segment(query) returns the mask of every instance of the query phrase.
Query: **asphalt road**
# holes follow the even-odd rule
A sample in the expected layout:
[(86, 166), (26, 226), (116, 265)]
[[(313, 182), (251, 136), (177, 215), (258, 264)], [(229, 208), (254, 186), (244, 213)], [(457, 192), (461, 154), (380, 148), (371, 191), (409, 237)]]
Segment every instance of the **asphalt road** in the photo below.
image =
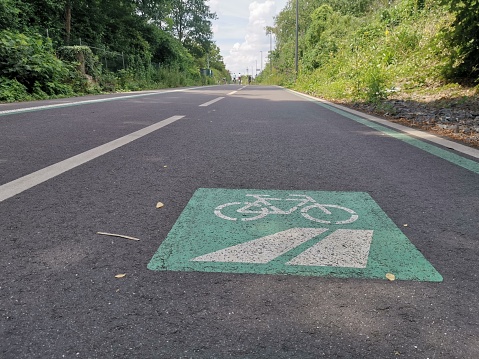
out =
[[(477, 263), (479, 255), (479, 151), (463, 153), (452, 143), (436, 141), (434, 137), (419, 138), (324, 103), (276, 87), (220, 86), (0, 105), (0, 358), (479, 358), (479, 292)], [(323, 236), (349, 230), (338, 248), (330, 235), (329, 257), (345, 255), (340, 264), (294, 264), (292, 258), (308, 252), (304, 247), (289, 248), (289, 263), (272, 243), (291, 244), (284, 237), (264, 240), (268, 248), (241, 247), (242, 259), (228, 257), (215, 261), (197, 255), (235, 246), (238, 238), (248, 243), (263, 236), (287, 232), (293, 228)], [(252, 206), (236, 212), (229, 209), (252, 202), (252, 195), (276, 197), (277, 212)], [(273, 259), (260, 265), (251, 258), (269, 250)], [(308, 205), (293, 205), (293, 198), (312, 198)], [(133, 236), (140, 241), (105, 235), (96, 232)], [(330, 215), (317, 203), (328, 200)], [(395, 280), (388, 280), (385, 274), (395, 274)], [(308, 220), (307, 213), (321, 221)]]

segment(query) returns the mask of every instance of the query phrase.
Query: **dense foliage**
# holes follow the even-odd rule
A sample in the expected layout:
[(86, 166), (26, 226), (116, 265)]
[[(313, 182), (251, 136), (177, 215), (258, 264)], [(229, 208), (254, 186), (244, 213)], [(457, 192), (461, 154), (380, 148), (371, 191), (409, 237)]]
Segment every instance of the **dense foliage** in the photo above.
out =
[(443, 4), (446, 4), (455, 17), (451, 27), (446, 30), (449, 45), (455, 49), (454, 55), (451, 59), (451, 63), (458, 62), (457, 67), (448, 75), (457, 76), (464, 78), (474, 78), (476, 81), (479, 77), (479, 1), (475, 0), (443, 0)]
[(19, 87), (23, 89), (21, 97), (25, 97), (27, 93), (31, 93), (37, 98), (44, 98), (49, 95), (66, 94), (71, 93), (70, 89), (61, 83), (69, 71), (63, 62), (56, 58), (51, 42), (38, 35), (27, 36), (22, 34), (4, 30), (0, 32), (0, 74), (2, 74), (2, 83), (5, 88), (9, 82), (14, 84), (15, 89)]
[(295, 74), (295, 44), (296, 0), (289, 0), (286, 6), (276, 18), (274, 27), (265, 30), (273, 32), (276, 38), (276, 49), (270, 54), (269, 61), (273, 66), (266, 66), (259, 81), (294, 86), (301, 90), (333, 99), (337, 98), (375, 102), (400, 89), (410, 89), (466, 79), (477, 83), (479, 74), (479, 3), (475, 0), (442, 0), (443, 4), (434, 0), (359, 0), (354, 2), (347, 0), (299, 0), (299, 73)]
[[(211, 20), (217, 16), (209, 10), (205, 0), (0, 0), (0, 101), (9, 101), (103, 91), (127, 90), (210, 83), (229, 76), (217, 47), (212, 40)], [(208, 64), (212, 67), (215, 78), (202, 77), (200, 70)]]

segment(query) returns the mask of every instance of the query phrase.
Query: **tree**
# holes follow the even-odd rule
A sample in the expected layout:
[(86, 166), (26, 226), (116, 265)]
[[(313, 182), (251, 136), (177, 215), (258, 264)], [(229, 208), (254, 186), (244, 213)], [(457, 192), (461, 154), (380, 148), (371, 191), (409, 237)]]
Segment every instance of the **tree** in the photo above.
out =
[(321, 34), (325, 31), (329, 24), (329, 21), (334, 11), (331, 6), (324, 4), (312, 12), (311, 17), (312, 22), (306, 33), (306, 40), (309, 46), (313, 47), (319, 42), (321, 38)]
[(70, 44), (71, 24), (71, 18), (72, 4), (71, 0), (67, 0), (65, 6), (65, 44), (68, 45)]
[(17, 29), (18, 25), (18, 15), (20, 11), (17, 7), (15, 0), (0, 0), (0, 29), (6, 29), (8, 28), (12, 30)]
[[(133, 84), (132, 88), (138, 89), (142, 86), (172, 86), (199, 83), (200, 77), (198, 69), (207, 60), (207, 54), (213, 66), (220, 72), (224, 71), (224, 64), (212, 39), (211, 20), (216, 18), (216, 14), (212, 13), (204, 0), (0, 0), (0, 92), (6, 89), (7, 99), (26, 98), (70, 93), (72, 88), (81, 91), (87, 87), (82, 85), (86, 81), (83, 66), (93, 63), (95, 68), (86, 74), (93, 74), (99, 85), (112, 90), (122, 77), (121, 86), (128, 88), (128, 81)], [(83, 55), (87, 53), (92, 61), (88, 62)], [(81, 54), (78, 56), (63, 56), (66, 54)], [(22, 92), (25, 96), (11, 95)], [(114, 76), (110, 73), (118, 71)]]
[(172, 0), (135, 0), (137, 10), (141, 16), (147, 19), (147, 21), (151, 22), (158, 26), (158, 27), (163, 28), (169, 13), (171, 12), (172, 6)]
[(173, 0), (171, 16), (172, 22), (172, 29), (175, 36), (191, 51), (197, 56), (208, 51), (212, 43), (212, 25), (211, 21), (217, 18), (216, 14), (210, 11), (209, 7), (204, 0)]

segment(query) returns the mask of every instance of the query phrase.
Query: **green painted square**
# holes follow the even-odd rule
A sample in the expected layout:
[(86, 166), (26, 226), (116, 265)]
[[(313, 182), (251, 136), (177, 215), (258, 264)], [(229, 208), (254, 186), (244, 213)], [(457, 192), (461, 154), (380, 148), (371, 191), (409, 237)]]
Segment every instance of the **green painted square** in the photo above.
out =
[[(189, 202), (174, 226), (149, 263), (148, 268), (152, 270), (276, 274), (354, 278), (374, 278), (385, 279), (386, 273), (393, 273), (398, 280), (408, 280), (442, 282), (442, 277), (389, 218), (367, 193), (356, 192), (291, 191), (268, 190), (198, 189)], [(307, 253), (313, 253), (307, 263), (300, 260)], [(297, 233), (304, 235), (296, 245), (290, 244), (299, 238)], [(368, 237), (370, 241), (359, 239), (358, 234)], [(315, 252), (314, 248), (322, 248)]]

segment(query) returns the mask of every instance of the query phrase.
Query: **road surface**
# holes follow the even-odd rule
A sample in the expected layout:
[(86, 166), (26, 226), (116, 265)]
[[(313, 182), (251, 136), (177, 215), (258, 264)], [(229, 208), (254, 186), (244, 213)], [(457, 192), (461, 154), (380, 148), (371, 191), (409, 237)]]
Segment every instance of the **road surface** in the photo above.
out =
[[(479, 152), (423, 133), (405, 133), (403, 128), (277, 87), (224, 85), (0, 105), (0, 358), (475, 358), (479, 357), (479, 293), (477, 263), (479, 252)], [(107, 234), (133, 237), (137, 240)]]

